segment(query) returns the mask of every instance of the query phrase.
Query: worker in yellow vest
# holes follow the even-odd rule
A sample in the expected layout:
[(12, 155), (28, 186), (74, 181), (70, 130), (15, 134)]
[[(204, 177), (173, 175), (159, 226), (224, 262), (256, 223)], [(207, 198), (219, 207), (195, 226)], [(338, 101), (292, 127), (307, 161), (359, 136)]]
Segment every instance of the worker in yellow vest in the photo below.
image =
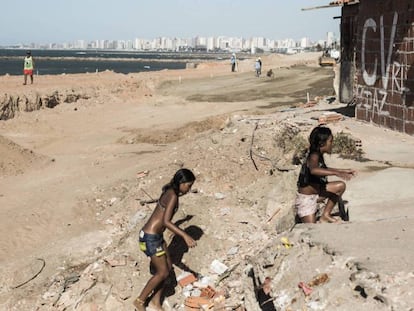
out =
[(31, 55), (31, 51), (27, 51), (26, 56), (24, 60), (24, 85), (28, 84), (27, 83), (27, 76), (30, 75), (31, 83), (32, 85), (33, 83), (33, 75), (34, 65), (34, 61)]

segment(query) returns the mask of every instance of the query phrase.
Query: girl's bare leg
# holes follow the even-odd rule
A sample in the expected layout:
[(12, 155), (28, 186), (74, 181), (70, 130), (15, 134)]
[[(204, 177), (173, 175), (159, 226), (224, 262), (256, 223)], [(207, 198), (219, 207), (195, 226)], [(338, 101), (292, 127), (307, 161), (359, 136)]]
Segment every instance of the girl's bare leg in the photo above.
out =
[(145, 311), (145, 302), (149, 295), (167, 278), (169, 274), (169, 270), (168, 266), (167, 257), (166, 255), (158, 256), (155, 255), (151, 257), (151, 262), (155, 268), (156, 274), (151, 277), (147, 283), (139, 296), (133, 303), (135, 307), (138, 311)]
[(308, 216), (301, 217), (301, 222), (304, 223), (316, 223), (316, 215), (314, 214), (310, 214), (312, 215), (306, 215)]
[(337, 218), (332, 217), (331, 213), (335, 205), (338, 201), (339, 197), (341, 197), (343, 193), (344, 193), (346, 188), (346, 184), (344, 182), (340, 181), (337, 181), (333, 182), (329, 182), (326, 186), (326, 188), (322, 191), (321, 196), (327, 197), (328, 199), (327, 203), (320, 219), (321, 222), (337, 222)]
[(164, 280), (156, 290), (155, 288), (155, 292), (149, 304), (152, 308), (156, 310), (162, 311), (164, 310), (162, 306), (161, 300), (164, 288), (164, 282), (165, 284)]
[[(164, 281), (155, 291), (155, 292), (151, 300), (151, 306), (157, 310), (161, 310), (160, 311), (164, 310), (162, 306), (162, 296), (164, 289)], [(169, 277), (172, 266), (170, 255), (168, 252), (168, 248), (165, 242), (164, 244), (164, 250), (166, 250), (167, 265), (169, 274), (168, 275)]]

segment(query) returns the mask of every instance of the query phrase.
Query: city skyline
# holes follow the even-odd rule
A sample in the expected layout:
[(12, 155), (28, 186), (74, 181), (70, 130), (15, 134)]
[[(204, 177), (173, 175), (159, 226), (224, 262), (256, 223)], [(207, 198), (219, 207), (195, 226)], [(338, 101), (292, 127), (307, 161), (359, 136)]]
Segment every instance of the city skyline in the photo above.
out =
[(322, 47), (327, 47), (338, 43), (339, 38), (332, 32), (328, 32), (326, 38), (315, 41), (312, 41), (308, 38), (304, 37), (297, 41), (291, 38), (280, 40), (274, 40), (263, 37), (252, 37), (250, 38), (221, 36), (217, 37), (202, 37), (198, 36), (193, 38), (175, 38), (161, 37), (150, 39), (136, 38), (133, 40), (78, 40), (71, 42), (41, 44), (37, 43), (23, 44), (4, 46), (0, 46), (4, 48), (33, 49), (100, 49), (123, 50), (130, 50), (153, 51), (159, 50), (168, 51), (202, 50), (209, 51), (249, 51), (253, 53), (257, 50), (268, 51), (276, 51), (282, 49), (304, 49), (314, 47), (319, 44)]
[(212, 0), (208, 1), (196, 0), (158, 0), (142, 3), (131, 0), (124, 0), (121, 4), (110, 1), (84, 0), (65, 1), (57, 5), (53, 0), (38, 0), (35, 4), (28, 6), (15, 1), (9, 1), (3, 4), (5, 15), (0, 21), (1, 29), (8, 29), (0, 34), (0, 46), (35, 43), (67, 42), (79, 40), (132, 40), (136, 38), (177, 37), (210, 37), (214, 36), (243, 37), (264, 37), (276, 40), (290, 38), (297, 40), (306, 37), (314, 41), (324, 38), (328, 32), (339, 33), (339, 19), (333, 19), (340, 15), (340, 8), (336, 7), (318, 10), (302, 11), (301, 8), (329, 4), (324, 0), (311, 0), (280, 1), (262, 0), (255, 3), (230, 0)]

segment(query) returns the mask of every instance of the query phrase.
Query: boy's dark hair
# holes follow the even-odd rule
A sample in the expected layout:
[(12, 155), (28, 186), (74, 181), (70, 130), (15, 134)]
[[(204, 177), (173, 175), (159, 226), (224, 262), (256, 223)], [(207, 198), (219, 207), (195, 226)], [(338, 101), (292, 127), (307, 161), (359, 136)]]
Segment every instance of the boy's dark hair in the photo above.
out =
[(329, 128), (322, 126), (318, 126), (313, 129), (309, 137), (310, 148), (309, 149), (310, 153), (315, 152), (320, 152), (320, 148), (325, 144), (330, 136), (332, 136), (332, 132)]
[(172, 179), (168, 184), (163, 187), (163, 193), (167, 190), (172, 188), (177, 195), (179, 194), (179, 190), (180, 184), (186, 183), (189, 182), (194, 182), (196, 178), (195, 177), (191, 170), (183, 168), (177, 171)]

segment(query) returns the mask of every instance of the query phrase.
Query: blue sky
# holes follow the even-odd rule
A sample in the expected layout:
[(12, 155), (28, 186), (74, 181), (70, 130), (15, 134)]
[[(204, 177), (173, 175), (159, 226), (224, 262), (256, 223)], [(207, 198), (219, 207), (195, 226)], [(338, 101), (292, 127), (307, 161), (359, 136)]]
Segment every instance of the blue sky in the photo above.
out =
[(325, 39), (328, 30), (339, 36), (339, 20), (332, 17), (340, 15), (340, 7), (306, 11), (301, 11), (301, 8), (311, 7), (328, 4), (331, 0), (174, 0), (45, 0), (26, 1), (6, 0), (1, 4), (2, 16), (0, 20), (0, 45), (23, 43), (47, 43), (54, 42), (59, 43), (81, 39), (85, 40), (106, 39), (113, 40), (117, 39), (152, 38), (163, 36), (170, 37), (217, 36), (219, 35), (243, 37), (261, 36), (271, 39), (277, 39), (310, 37), (312, 40)]

